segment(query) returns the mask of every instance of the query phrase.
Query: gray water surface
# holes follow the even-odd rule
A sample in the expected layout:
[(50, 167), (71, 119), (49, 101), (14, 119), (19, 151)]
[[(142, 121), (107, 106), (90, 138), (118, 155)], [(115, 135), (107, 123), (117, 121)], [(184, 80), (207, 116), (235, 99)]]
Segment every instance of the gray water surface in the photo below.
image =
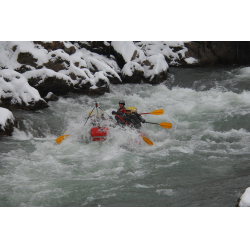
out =
[[(50, 108), (35, 112), (13, 111), (15, 117), (22, 119), (19, 129), (16, 129), (12, 137), (0, 138), (0, 206), (5, 207), (76, 207), (80, 206), (131, 207), (234, 207), (239, 197), (249, 185), (250, 165), (250, 127), (249, 123), (250, 111), (250, 94), (249, 90), (250, 68), (225, 68), (191, 69), (172, 69), (168, 83), (155, 86), (144, 84), (111, 85), (111, 92), (99, 97), (82, 96), (74, 94), (60, 98), (58, 102), (49, 102)], [(82, 137), (88, 135), (90, 127), (89, 123), (84, 126), (88, 113), (94, 106), (94, 101), (98, 101), (101, 108), (111, 115), (111, 111), (118, 108), (117, 102), (123, 98), (128, 106), (136, 106), (141, 113), (163, 108), (165, 112), (162, 116), (143, 115), (148, 122), (168, 122), (173, 124), (172, 129), (165, 129), (158, 125), (143, 124), (143, 134), (155, 144), (151, 148), (135, 132), (128, 129), (123, 131), (118, 128), (110, 128), (110, 135), (105, 142), (90, 142)], [(71, 135), (58, 146), (54, 140), (65, 132)]]

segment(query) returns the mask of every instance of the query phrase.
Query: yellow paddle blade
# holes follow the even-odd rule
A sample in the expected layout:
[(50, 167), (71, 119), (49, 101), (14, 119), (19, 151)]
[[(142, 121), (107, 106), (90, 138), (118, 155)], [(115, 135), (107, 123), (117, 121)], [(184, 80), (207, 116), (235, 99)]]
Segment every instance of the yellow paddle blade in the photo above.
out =
[(153, 146), (153, 142), (146, 137), (141, 135), (142, 138), (148, 145)]
[(57, 144), (60, 144), (63, 140), (69, 136), (70, 135), (63, 135), (61, 136), (56, 139), (55, 140)]
[(151, 112), (150, 113), (150, 114), (157, 115), (161, 115), (165, 112), (164, 111), (163, 109), (157, 109), (159, 110), (155, 110)]
[(172, 124), (170, 123), (165, 122), (157, 124), (164, 128), (171, 129), (172, 128)]

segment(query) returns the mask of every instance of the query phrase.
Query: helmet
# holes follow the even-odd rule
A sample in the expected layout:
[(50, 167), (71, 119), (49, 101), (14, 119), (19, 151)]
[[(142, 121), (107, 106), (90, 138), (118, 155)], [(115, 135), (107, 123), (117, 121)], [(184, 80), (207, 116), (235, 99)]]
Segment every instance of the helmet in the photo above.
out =
[(130, 111), (131, 113), (132, 109), (131, 107), (127, 107), (126, 110), (126, 111)]
[(134, 105), (133, 107), (131, 107), (132, 112), (133, 112), (137, 113), (137, 109)]
[(125, 101), (124, 100), (120, 100), (119, 103), (120, 104), (121, 104), (125, 105)]
[(90, 118), (94, 113), (93, 111), (90, 111), (89, 114)]

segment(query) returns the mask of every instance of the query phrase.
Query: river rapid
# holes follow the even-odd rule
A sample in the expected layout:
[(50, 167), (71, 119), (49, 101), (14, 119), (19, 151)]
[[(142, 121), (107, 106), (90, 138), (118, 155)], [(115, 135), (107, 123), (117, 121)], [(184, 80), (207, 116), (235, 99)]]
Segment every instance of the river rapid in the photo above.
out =
[[(13, 111), (14, 116), (21, 120), (20, 126), (11, 137), (0, 138), (0, 207), (76, 207), (80, 206), (95, 207), (234, 207), (239, 197), (249, 185), (250, 149), (250, 67), (221, 67), (215, 68), (183, 69), (171, 68), (169, 80), (165, 83), (155, 86), (147, 84), (133, 84), (111, 85), (109, 93), (99, 97), (92, 97), (73, 94), (62, 97), (56, 102), (49, 102), (49, 108), (35, 112), (29, 112), (21, 110)], [(119, 99), (124, 99), (127, 106), (136, 106), (139, 112), (150, 112), (157, 109), (164, 109), (164, 115), (143, 115), (146, 121), (155, 123), (168, 122), (173, 124), (172, 129), (165, 129), (158, 125), (143, 124), (143, 134), (155, 144), (149, 147), (135, 132), (128, 129), (110, 128), (111, 133), (105, 142), (89, 142), (88, 137), (90, 126), (89, 122), (84, 126), (88, 113), (94, 106), (95, 100), (110, 117), (112, 110), (117, 110)], [(54, 140), (66, 131), (70, 136), (58, 146)]]

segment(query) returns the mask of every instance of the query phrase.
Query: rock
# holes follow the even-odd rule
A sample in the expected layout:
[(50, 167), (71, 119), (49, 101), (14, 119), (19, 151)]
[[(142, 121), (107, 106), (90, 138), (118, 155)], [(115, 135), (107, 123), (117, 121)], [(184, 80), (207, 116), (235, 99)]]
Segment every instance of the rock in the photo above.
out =
[(224, 65), (233, 64), (246, 64), (250, 63), (249, 52), (250, 54), (250, 42), (244, 41), (240, 42), (234, 41), (211, 41), (205, 42), (199, 41), (201, 42), (191, 42), (185, 43), (186, 48), (187, 46), (188, 51), (186, 52), (186, 56), (194, 57), (199, 61), (195, 66), (212, 66), (220, 64)]
[(31, 53), (27, 52), (21, 52), (18, 54), (17, 61), (21, 64), (29, 65), (35, 67), (37, 66), (37, 59), (33, 57), (33, 55)]
[(14, 69), (16, 71), (21, 74), (22, 74), (28, 71), (32, 70), (31, 67), (24, 65), (21, 66), (21, 67)]
[(67, 47), (64, 42), (59, 41), (47, 42), (38, 41), (34, 41), (34, 44), (39, 44), (43, 46), (46, 50), (51, 51), (57, 50), (60, 49), (64, 50), (67, 54), (71, 55), (75, 53), (76, 51), (76, 49), (74, 45), (70, 46), (70, 45)]
[(238, 202), (236, 206), (239, 207), (250, 207), (250, 187), (246, 188), (244, 192), (240, 198), (239, 197)]
[(111, 54), (111, 42), (99, 41), (85, 42), (77, 41), (79, 42), (74, 42), (72, 43), (77, 43), (80, 48), (84, 48), (92, 52), (94, 52), (98, 54), (107, 55), (109, 58)]
[(125, 64), (122, 70), (122, 79), (123, 83), (141, 83), (144, 75), (144, 70), (142, 66), (135, 62), (129, 62)]
[(8, 109), (0, 107), (0, 137), (3, 136), (11, 136), (14, 130), (14, 127), (17, 127), (17, 121), (14, 117), (12, 113)]
[(44, 66), (49, 69), (56, 71), (54, 72), (59, 72), (61, 70), (65, 70), (69, 69), (70, 63), (69, 61), (65, 60), (60, 57), (58, 57), (50, 59), (48, 63), (43, 64), (43, 66)]
[(18, 128), (17, 127), (17, 121), (15, 120), (13, 124), (9, 119), (6, 122), (5, 128), (4, 126), (3, 128), (0, 124), (0, 136), (11, 136), (14, 130), (14, 127)]
[(161, 54), (156, 54), (158, 55), (154, 55), (147, 57), (147, 59), (141, 63), (144, 69), (144, 81), (148, 83), (155, 84), (161, 83), (167, 79), (168, 71), (169, 71), (169, 67), (163, 55)]
[(52, 101), (56, 101), (60, 98), (59, 97), (55, 95), (51, 92), (49, 92), (44, 98), (44, 100), (47, 102)]
[(45, 100), (42, 99), (39, 93), (36, 89), (31, 87), (28, 83), (26, 78), (21, 74), (13, 70), (8, 69), (0, 70), (0, 106), (5, 108), (12, 109), (17, 109), (32, 110), (32, 111), (48, 107), (48, 105)]
[(59, 78), (55, 75), (56, 76), (50, 76), (46, 77), (43, 79), (40, 77), (32, 78), (34, 77), (28, 78), (28, 82), (31, 86), (36, 88), (39, 92), (42, 97), (45, 97), (49, 92), (53, 92), (56, 95), (64, 95), (72, 91), (73, 89), (73, 84), (68, 80), (62, 79), (64, 78)]

